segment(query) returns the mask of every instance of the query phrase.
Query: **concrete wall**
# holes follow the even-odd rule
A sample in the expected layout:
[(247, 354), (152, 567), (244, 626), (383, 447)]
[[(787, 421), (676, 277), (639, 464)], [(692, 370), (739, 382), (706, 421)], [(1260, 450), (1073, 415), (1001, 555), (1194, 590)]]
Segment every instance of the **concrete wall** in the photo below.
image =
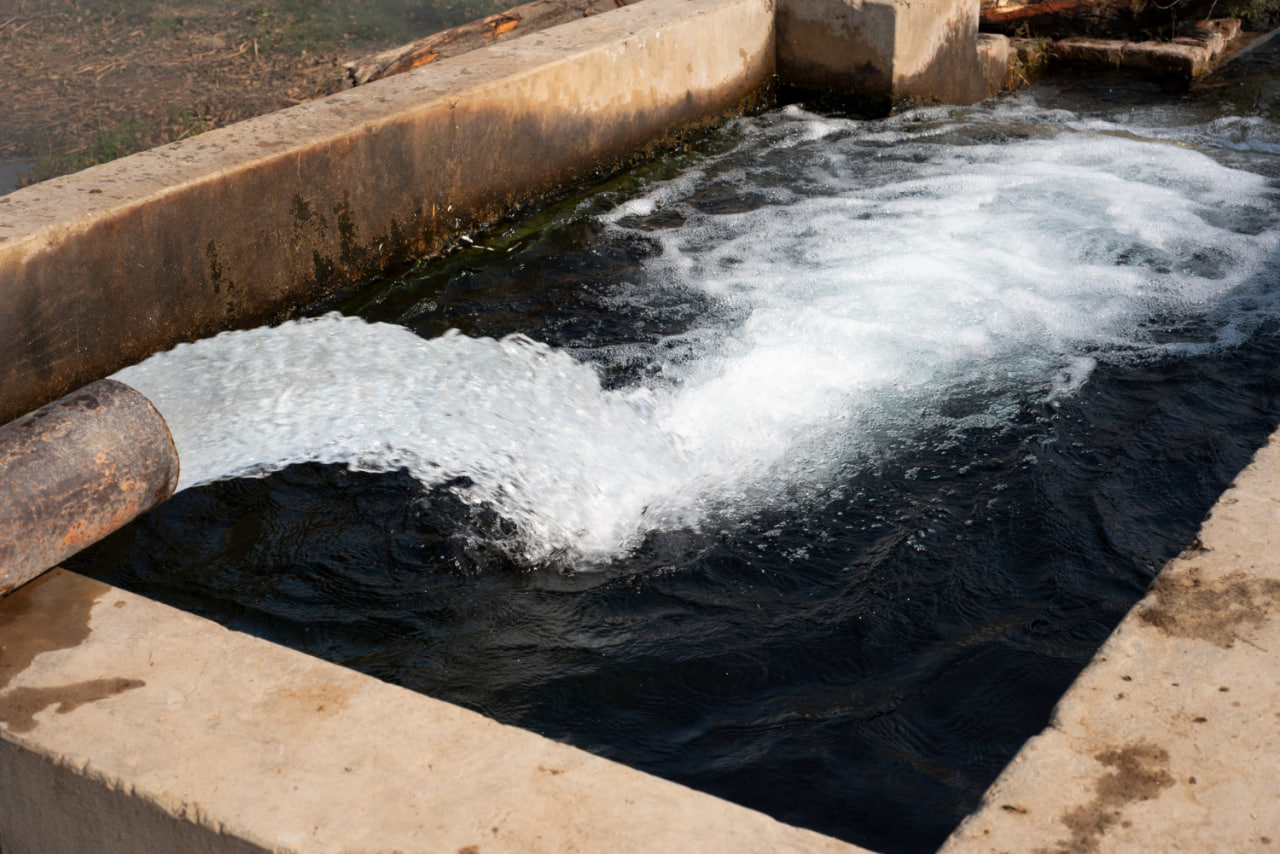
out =
[(394, 260), (436, 252), (446, 241), (596, 170), (604, 170), (753, 103), (777, 68), (788, 85), (838, 89), (875, 109), (906, 98), (969, 104), (1000, 88), (1005, 74), (987, 45), (978, 56), (978, 0), (781, 0), (775, 19), (773, 0), (650, 0), (494, 45), (343, 93), (0, 196), (0, 424), (175, 343), (264, 322), (338, 284), (364, 279)]
[(423, 69), (14, 192), (0, 200), (0, 424), (62, 394), (178, 342), (260, 322), (334, 284), (365, 277), (393, 258), (432, 252), (446, 239), (591, 171), (612, 165), (684, 129), (708, 123), (743, 106), (774, 74), (773, 10), (770, 0), (650, 0), (431, 65)]
[(979, 0), (780, 0), (777, 13), (778, 70), (785, 83), (801, 87), (836, 90), (853, 95), (869, 107), (884, 106), (907, 99), (963, 104), (973, 103), (999, 90), (989, 88), (977, 50)]

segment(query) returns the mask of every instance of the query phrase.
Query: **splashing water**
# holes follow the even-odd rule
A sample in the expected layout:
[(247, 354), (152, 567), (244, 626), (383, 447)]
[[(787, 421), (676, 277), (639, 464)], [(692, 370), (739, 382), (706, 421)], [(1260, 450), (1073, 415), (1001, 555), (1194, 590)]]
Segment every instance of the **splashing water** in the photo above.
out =
[[(645, 263), (634, 286), (613, 298), (628, 308), (696, 296), (710, 308), (692, 328), (656, 339), (567, 352), (518, 335), (496, 340), (452, 333), (427, 341), (400, 327), (329, 315), (181, 346), (116, 375), (151, 398), (169, 421), (182, 461), (182, 486), (270, 471), (301, 461), (339, 462), (367, 472), (405, 468), (426, 486), (446, 485), (471, 504), (492, 506), (516, 531), (501, 547), (520, 561), (598, 562), (626, 552), (648, 531), (699, 525), (709, 516), (745, 512), (800, 483), (823, 484), (839, 467), (870, 460), (925, 427), (956, 430), (997, 423), (1031, 401), (1049, 405), (1085, 384), (1098, 359), (1141, 358), (1173, 348), (1228, 346), (1247, 333), (1252, 314), (1220, 307), (1269, 261), (1278, 248), (1271, 189), (1265, 177), (1224, 166), (1196, 148), (1060, 116), (1029, 113), (1022, 136), (989, 144), (945, 144), (956, 123), (930, 122), (928, 112), (869, 125), (821, 118), (793, 108), (737, 125), (755, 160), (743, 166), (728, 156), (627, 201), (597, 219), (603, 227), (657, 241), (662, 251)], [(601, 366), (639, 360), (653, 367), (644, 383), (606, 390), (593, 360)], [(1193, 346), (1168, 331), (1188, 322), (1212, 324), (1215, 333)], [(724, 186), (733, 203), (712, 210), (697, 200), (709, 183)], [(784, 187), (770, 173), (795, 173)], [(680, 229), (660, 225), (675, 213)]]
[(495, 505), (518, 526), (526, 559), (537, 561), (570, 547), (585, 554), (617, 548), (633, 531), (653, 498), (673, 492), (687, 459), (674, 438), (659, 428), (650, 398), (643, 392), (605, 393), (593, 368), (519, 335), (498, 341), (451, 334), (426, 342), (404, 328), (332, 315), (271, 328), (226, 334), (160, 355), (117, 376), (146, 393), (165, 415), (179, 448), (183, 488), (216, 479), (263, 473), (302, 461), (339, 462), (364, 471), (407, 469), (426, 486), (467, 478), (469, 485), (458, 490), (470, 501)]

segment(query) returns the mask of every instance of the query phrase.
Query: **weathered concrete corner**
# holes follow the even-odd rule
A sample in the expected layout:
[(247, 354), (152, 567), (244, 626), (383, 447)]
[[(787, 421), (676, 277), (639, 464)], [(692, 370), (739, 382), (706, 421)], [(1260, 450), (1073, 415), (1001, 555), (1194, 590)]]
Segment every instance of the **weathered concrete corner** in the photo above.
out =
[(1193, 35), (1181, 36), (1165, 41), (1139, 41), (1081, 36), (1072, 36), (1044, 43), (1049, 56), (1058, 64), (1100, 69), (1119, 69), (1142, 76), (1171, 81), (1188, 81), (1213, 71), (1243, 46), (1240, 21), (1235, 19), (1200, 21), (1194, 29)]
[(0, 601), (0, 845), (6, 854), (155, 854), (159, 852), (503, 852), (723, 852), (729, 854), (800, 852), (860, 854), (860, 849), (449, 705), (227, 629), (200, 618), (59, 569)]
[(977, 50), (979, 5), (975, 0), (780, 0), (777, 11), (778, 71), (784, 81), (796, 87), (839, 90), (867, 103), (882, 102), (886, 105), (912, 99), (969, 105), (991, 94)]
[(937, 0), (922, 3), (907, 1), (900, 16), (895, 41), (894, 98), (970, 105), (992, 94), (986, 86), (977, 48), (978, 40), (979, 4), (976, 0)]
[(1133, 609), (1058, 705), (1052, 725), (1028, 743), (985, 796), (982, 809), (963, 823), (942, 850), (948, 854), (979, 852), (1266, 851), (1280, 845), (1280, 779), (1274, 759), (1280, 751), (1280, 602), (1280, 437), (1274, 436), (1219, 501), (1195, 543), (1162, 571), (1146, 597)]
[(0, 202), (0, 424), (161, 349), (237, 326), (255, 325), (327, 286), (364, 277), (397, 257), (433, 252), (449, 237), (691, 127), (709, 124), (739, 107), (774, 75), (773, 9), (770, 0), (649, 0), (449, 59), (395, 77), (14, 192)]

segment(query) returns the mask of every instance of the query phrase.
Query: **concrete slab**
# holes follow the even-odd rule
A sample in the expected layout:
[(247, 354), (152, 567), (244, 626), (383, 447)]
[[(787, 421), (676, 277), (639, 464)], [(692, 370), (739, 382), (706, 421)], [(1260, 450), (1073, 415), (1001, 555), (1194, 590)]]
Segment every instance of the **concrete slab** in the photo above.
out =
[(987, 793), (981, 809), (963, 823), (942, 850), (946, 854), (982, 852), (1266, 852), (1280, 848), (1280, 668), (1280, 458), (1280, 436), (1274, 436), (1216, 505), (1194, 544), (1161, 572), (1149, 593), (1124, 620), (1057, 707), (1051, 726), (1026, 745)]
[(56, 570), (0, 601), (0, 846), (6, 854), (305, 851), (310, 852), (607, 852), (860, 852), (857, 848), (472, 713), (289, 650), (72, 573)]
[(1054, 61), (1071, 65), (1119, 69), (1155, 77), (1189, 80), (1205, 75), (1218, 67), (1226, 59), (1241, 36), (1240, 22), (1235, 19), (1201, 21), (1195, 28), (1195, 35), (1179, 37), (1166, 41), (1133, 41), (1079, 37), (1064, 38), (1049, 44), (1049, 51)]
[(1117, 69), (1121, 67), (1127, 42), (1120, 40), (1083, 37), (1074, 37), (1051, 43), (1049, 49), (1051, 58), (1056, 62), (1101, 68)]

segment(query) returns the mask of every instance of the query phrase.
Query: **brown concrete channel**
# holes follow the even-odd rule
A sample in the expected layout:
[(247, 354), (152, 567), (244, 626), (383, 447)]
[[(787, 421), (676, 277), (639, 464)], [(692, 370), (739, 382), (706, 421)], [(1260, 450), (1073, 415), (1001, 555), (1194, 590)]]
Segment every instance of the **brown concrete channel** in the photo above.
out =
[[(73, 393), (7, 428), (24, 434), (72, 409), (130, 415), (97, 431), (121, 436), (131, 459), (86, 439), (57, 478), (2, 476), (10, 507), (58, 503), (50, 531), (0, 544), (0, 583), (12, 588), (67, 554), (44, 546), (106, 532), (171, 493), (178, 471), (162, 418), (118, 383), (74, 390), (178, 342), (277, 317), (334, 286), (366, 276), (394, 259), (431, 254), (453, 238), (564, 185), (615, 166), (751, 104), (778, 73), (789, 84), (851, 86), (871, 98), (924, 97), (966, 103), (991, 93), (1006, 80), (1008, 41), (976, 36), (977, 2), (867, 0), (645, 0), (290, 109), (0, 197), (0, 423)], [(861, 849), (238, 632), (57, 568), (0, 600), (0, 848), (3, 852), (522, 851), (857, 851)], [(1280, 451), (1273, 442), (1223, 497), (1193, 551), (1172, 564), (1064, 699), (1050, 728), (1022, 752), (946, 847), (947, 851), (1267, 850), (1280, 839), (1280, 773), (1266, 760), (1280, 743), (1280, 667), (1270, 654), (1280, 623), (1272, 619), (1280, 576), (1269, 533), (1280, 518)], [(22, 447), (0, 450), (0, 474), (18, 469)]]

